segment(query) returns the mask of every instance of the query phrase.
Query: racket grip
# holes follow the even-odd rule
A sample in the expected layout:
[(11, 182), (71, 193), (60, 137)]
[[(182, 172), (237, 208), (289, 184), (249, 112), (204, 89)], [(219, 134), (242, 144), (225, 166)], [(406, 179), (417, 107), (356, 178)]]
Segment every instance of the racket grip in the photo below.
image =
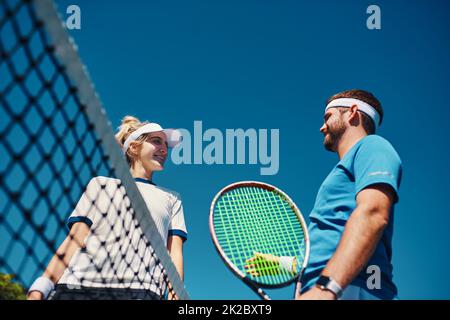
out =
[(258, 295), (260, 295), (260, 297), (264, 300), (271, 300), (271, 299), (265, 292), (265, 291), (260, 288), (258, 288), (257, 291)]

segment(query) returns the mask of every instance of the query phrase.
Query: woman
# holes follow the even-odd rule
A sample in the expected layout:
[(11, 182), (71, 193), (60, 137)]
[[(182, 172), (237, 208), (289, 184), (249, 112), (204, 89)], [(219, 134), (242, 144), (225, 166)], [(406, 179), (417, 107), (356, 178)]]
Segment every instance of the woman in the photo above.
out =
[[(160, 299), (166, 290), (164, 276), (153, 251), (133, 215), (133, 211), (120, 180), (106, 177), (94, 177), (89, 183), (68, 220), (69, 234), (60, 246), (41, 277), (34, 282), (28, 293), (28, 299), (46, 299), (49, 293), (53, 292), (51, 299)], [(136, 117), (125, 116), (116, 137), (125, 155), (138, 188), (144, 199), (160, 234), (164, 241), (180, 277), (184, 279), (183, 262), (183, 243), (187, 238), (182, 202), (178, 194), (154, 184), (152, 178), (154, 172), (163, 170), (169, 147), (176, 145), (178, 131), (162, 129), (157, 123), (140, 122)]]

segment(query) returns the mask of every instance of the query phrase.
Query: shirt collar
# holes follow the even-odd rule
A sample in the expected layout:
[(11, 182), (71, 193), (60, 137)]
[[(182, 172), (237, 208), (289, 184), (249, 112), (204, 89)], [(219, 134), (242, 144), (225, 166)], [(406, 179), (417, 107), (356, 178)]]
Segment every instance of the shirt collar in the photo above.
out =
[(141, 178), (135, 178), (134, 179), (136, 182), (140, 182), (153, 185), (155, 186), (157, 185), (153, 182), (149, 180)]

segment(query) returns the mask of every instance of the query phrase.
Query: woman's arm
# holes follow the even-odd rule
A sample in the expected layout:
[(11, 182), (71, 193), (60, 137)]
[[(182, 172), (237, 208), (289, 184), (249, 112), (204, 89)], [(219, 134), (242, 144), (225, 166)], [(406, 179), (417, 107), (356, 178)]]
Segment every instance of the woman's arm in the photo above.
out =
[(167, 248), (174, 264), (180, 276), (181, 280), (185, 281), (184, 280), (184, 274), (183, 253), (183, 240), (184, 239), (179, 236), (173, 235), (174, 236), (169, 236), (168, 239)]
[[(168, 237), (167, 246), (169, 253), (177, 271), (182, 281), (184, 281), (184, 275), (183, 252), (183, 239), (178, 236), (174, 235)], [(178, 298), (171, 288), (170, 282), (168, 286), (169, 287), (168, 300), (174, 300), (172, 299), (178, 300)]]
[[(73, 225), (69, 234), (60, 246), (55, 254), (52, 258), (42, 276), (47, 278), (54, 283), (58, 282), (64, 272), (76, 250), (84, 246), (84, 242), (90, 231), (89, 227), (85, 223), (79, 222)], [(42, 292), (34, 290), (28, 293), (27, 298), (30, 300), (40, 300), (44, 298)]]

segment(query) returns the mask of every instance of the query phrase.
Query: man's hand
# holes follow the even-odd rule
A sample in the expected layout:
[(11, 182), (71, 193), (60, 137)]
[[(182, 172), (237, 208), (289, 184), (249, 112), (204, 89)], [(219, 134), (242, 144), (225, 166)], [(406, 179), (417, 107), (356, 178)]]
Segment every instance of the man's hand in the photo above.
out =
[(39, 291), (31, 291), (27, 296), (27, 300), (43, 300), (43, 294)]
[(336, 296), (332, 292), (327, 290), (323, 290), (317, 287), (313, 287), (305, 293), (301, 295), (297, 298), (296, 296), (296, 299), (301, 300), (336, 300)]
[(330, 291), (326, 290), (323, 290), (317, 287), (314, 287), (309, 290), (303, 294), (301, 294), (301, 284), (299, 281), (297, 284), (295, 298), (297, 300), (336, 300), (336, 298), (335, 294)]

